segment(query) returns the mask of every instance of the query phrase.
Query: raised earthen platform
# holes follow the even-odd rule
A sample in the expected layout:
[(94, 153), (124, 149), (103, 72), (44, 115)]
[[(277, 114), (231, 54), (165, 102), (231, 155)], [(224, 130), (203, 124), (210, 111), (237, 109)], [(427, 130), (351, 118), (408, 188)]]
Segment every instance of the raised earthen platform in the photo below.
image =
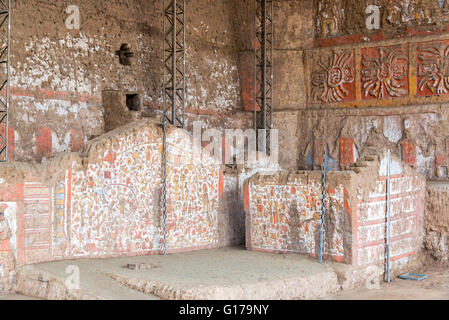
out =
[[(24, 295), (46, 299), (132, 299), (223, 300), (234, 299), (238, 300), (261, 299), (313, 299), (325, 297), (336, 293), (342, 288), (341, 279), (333, 269), (335, 264), (331, 263), (320, 264), (312, 259), (295, 254), (287, 255), (253, 252), (240, 248), (229, 248), (172, 254), (165, 257), (155, 255), (151, 256), (93, 260), (76, 260), (46, 263), (21, 267), (18, 272), (16, 292)], [(77, 266), (80, 270), (80, 290), (69, 290), (65, 284), (65, 280), (69, 275), (65, 273), (68, 266)], [(135, 270), (125, 267), (129, 264), (142, 265), (146, 267)]]

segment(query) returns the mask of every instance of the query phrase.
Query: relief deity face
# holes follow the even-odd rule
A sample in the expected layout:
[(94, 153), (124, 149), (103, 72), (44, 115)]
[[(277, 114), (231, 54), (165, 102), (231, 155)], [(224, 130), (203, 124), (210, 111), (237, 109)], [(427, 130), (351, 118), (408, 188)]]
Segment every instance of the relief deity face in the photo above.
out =
[(363, 92), (364, 98), (375, 98), (379, 99), (391, 97), (400, 97), (408, 94), (407, 84), (408, 64), (408, 56), (406, 48), (379, 48), (373, 57), (362, 54), (362, 74)]
[(322, 59), (318, 62), (317, 67), (312, 73), (312, 95), (315, 101), (328, 102), (339, 102), (343, 100), (347, 97), (349, 92), (345, 85), (354, 82), (355, 76), (353, 61), (354, 57), (352, 51), (346, 51), (342, 52), (333, 52), (332, 57), (328, 57), (327, 61)]
[(419, 61), (418, 70), (418, 75), (420, 79), (418, 86), (419, 93), (429, 91), (433, 94), (440, 95), (449, 93), (449, 47), (442, 44), (428, 45), (424, 45), (420, 47), (418, 57)]

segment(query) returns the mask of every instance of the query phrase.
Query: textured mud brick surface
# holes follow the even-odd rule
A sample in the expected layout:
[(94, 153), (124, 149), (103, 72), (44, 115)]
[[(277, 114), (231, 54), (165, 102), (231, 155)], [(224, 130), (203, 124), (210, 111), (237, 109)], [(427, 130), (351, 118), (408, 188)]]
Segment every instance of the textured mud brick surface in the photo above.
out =
[(219, 220), (219, 241), (221, 246), (243, 245), (245, 240), (244, 238), (245, 232), (245, 219), (239, 184), (238, 173), (230, 171), (223, 174), (223, 201), (221, 201)]
[[(447, 104), (449, 91), (444, 79), (444, 61), (438, 58), (446, 56), (449, 43), (447, 34), (449, 2), (428, 0), (411, 3), (404, 1), (388, 1), (381, 9), (381, 29), (372, 31), (366, 29), (365, 18), (366, 3), (358, 1), (299, 1), (280, 1), (275, 4), (275, 95), (275, 126), (282, 129), (280, 136), (280, 148), (289, 152), (281, 152), (280, 160), (282, 167), (288, 170), (312, 169), (314, 165), (313, 144), (324, 139), (334, 163), (333, 168), (345, 167), (355, 163), (360, 156), (387, 145), (407, 163), (414, 166), (429, 179), (446, 180), (449, 161)], [(353, 139), (353, 146), (345, 139)], [(335, 27), (335, 32), (330, 32), (330, 27)], [(426, 19), (424, 13), (431, 15)]]
[[(296, 252), (315, 256), (319, 255), (319, 240), (322, 200), (322, 176), (320, 172), (315, 171), (265, 176), (256, 176), (248, 180), (245, 189), (245, 207), (247, 218), (247, 247), (253, 250), (276, 252)], [(385, 258), (386, 226), (386, 162), (374, 160), (368, 164), (364, 164), (354, 172), (350, 171), (329, 173), (326, 186), (324, 254), (336, 261), (344, 262), (359, 267), (382, 264)], [(391, 261), (401, 260), (420, 255), (422, 242), (425, 192), (425, 180), (417, 172), (395, 159), (391, 184)]]
[[(163, 41), (162, 30), (162, 19), (163, 3), (159, 1), (95, 1), (83, 0), (76, 3), (80, 10), (81, 25), (79, 30), (68, 30), (65, 25), (67, 1), (60, 0), (40, 3), (37, 7), (34, 0), (12, 2), (11, 69), (10, 147), (13, 158), (19, 161), (41, 160), (59, 152), (77, 151), (88, 141), (111, 129), (109, 124), (120, 123), (116, 119), (131, 118), (115, 110), (116, 101), (105, 98), (102, 92), (113, 90), (120, 94), (119, 101), (128, 93), (140, 94), (142, 109), (160, 109), (162, 102), (161, 93)], [(222, 127), (227, 127), (225, 114), (232, 118), (232, 113), (242, 108), (239, 74), (239, 57), (234, 30), (237, 23), (235, 12), (239, 1), (217, 1), (196, 0), (190, 3), (186, 23), (187, 62), (186, 66), (187, 84), (186, 100), (188, 114), (194, 116), (199, 114)], [(130, 67), (120, 64), (117, 52), (122, 44), (127, 44), (133, 54)], [(111, 116), (109, 109), (117, 113)]]
[[(0, 260), (2, 267), (2, 282), (14, 268), (14, 259), (21, 265), (63, 259), (85, 257), (106, 257), (122, 255), (140, 255), (160, 252), (163, 240), (162, 193), (161, 177), (162, 173), (162, 129), (151, 120), (142, 120), (89, 142), (81, 154), (71, 154), (53, 159), (44, 165), (2, 164), (1, 202), (0, 233)], [(201, 160), (192, 154), (192, 140), (185, 132), (171, 127), (168, 134), (167, 244), (169, 252), (216, 247), (218, 243), (218, 220), (219, 202), (222, 198), (223, 180), (220, 166), (205, 154)]]
[(449, 257), (449, 195), (449, 186), (447, 182), (428, 182), (427, 189), (426, 225), (425, 247), (427, 248), (429, 253), (434, 260), (440, 263), (448, 265)]

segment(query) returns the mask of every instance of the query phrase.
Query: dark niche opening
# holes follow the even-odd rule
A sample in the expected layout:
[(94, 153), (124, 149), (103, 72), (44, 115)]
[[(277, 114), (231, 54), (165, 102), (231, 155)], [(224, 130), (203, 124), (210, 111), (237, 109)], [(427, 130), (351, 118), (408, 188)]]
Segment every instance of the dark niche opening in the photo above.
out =
[(132, 53), (131, 51), (128, 45), (129, 44), (122, 44), (120, 48), (116, 53), (117, 54), (119, 58), (119, 62), (121, 65), (130, 66), (131, 66), (131, 59), (134, 55), (133, 51)]
[(140, 98), (138, 94), (127, 94), (126, 97), (126, 104), (129, 110), (132, 111), (140, 111), (141, 109), (141, 103)]

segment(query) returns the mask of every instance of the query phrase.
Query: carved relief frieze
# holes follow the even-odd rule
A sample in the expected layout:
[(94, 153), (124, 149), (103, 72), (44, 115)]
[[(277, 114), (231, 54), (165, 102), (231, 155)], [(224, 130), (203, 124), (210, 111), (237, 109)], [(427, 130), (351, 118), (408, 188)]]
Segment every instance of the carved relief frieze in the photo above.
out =
[(314, 66), (311, 73), (312, 95), (313, 100), (319, 102), (339, 102), (353, 99), (355, 74), (354, 61), (354, 53), (350, 50), (344, 50), (342, 51), (332, 51), (325, 57), (320, 57)]
[(367, 48), (362, 50), (362, 75), (361, 79), (362, 85), (362, 96), (364, 99), (375, 98), (380, 99), (394, 97), (400, 97), (408, 95), (408, 50), (404, 47), (382, 47), (380, 48)]

